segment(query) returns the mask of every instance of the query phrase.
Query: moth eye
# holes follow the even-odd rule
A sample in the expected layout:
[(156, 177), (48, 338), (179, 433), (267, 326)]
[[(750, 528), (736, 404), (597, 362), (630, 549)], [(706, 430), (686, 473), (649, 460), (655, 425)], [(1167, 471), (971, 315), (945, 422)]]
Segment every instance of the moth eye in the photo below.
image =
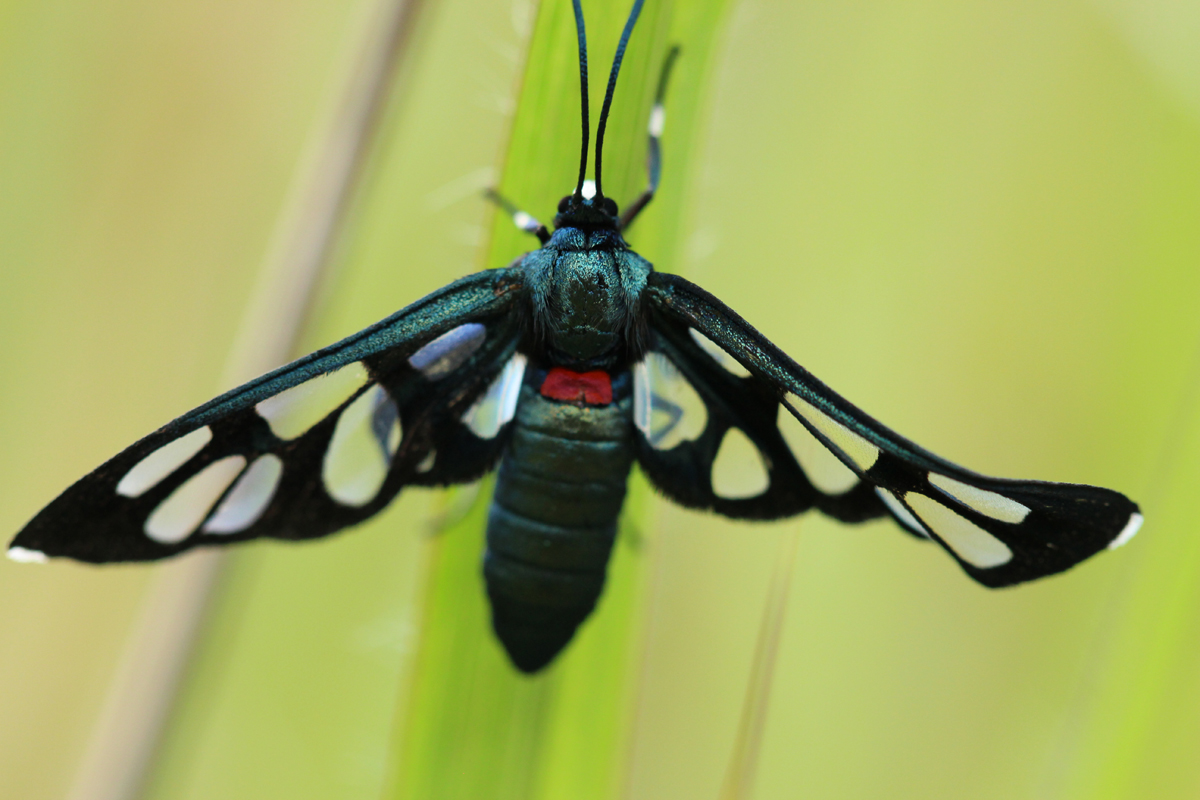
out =
[(1003, 565), (1012, 559), (1013, 553), (1007, 545), (989, 533), (935, 500), (915, 492), (905, 494), (904, 499), (922, 521), (956, 554), (964, 561), (980, 569), (987, 569)]
[(1030, 508), (1018, 502), (997, 493), (981, 489), (936, 473), (929, 473), (928, 478), (929, 482), (955, 500), (983, 515), (1006, 523), (1015, 524), (1023, 522), (1030, 512)]
[(503, 426), (514, 417), (527, 361), (524, 355), (518, 353), (513, 356), (487, 390), (463, 416), (461, 421), (478, 437), (484, 439), (494, 438)]
[(557, 210), (559, 213), (563, 213), (567, 211), (570, 202), (571, 196), (569, 195), (562, 198), (558, 203)]
[(859, 483), (859, 477), (804, 427), (786, 406), (781, 406), (778, 415), (778, 427), (784, 439), (808, 480), (821, 492), (828, 495), (844, 494)]
[(155, 486), (200, 452), (212, 440), (212, 431), (207, 425), (174, 440), (159, 448), (138, 462), (117, 484), (116, 492), (121, 495), (132, 498), (138, 497)]
[(348, 406), (340, 415), (322, 465), (322, 480), (329, 495), (340, 504), (357, 507), (365, 505), (374, 499), (382, 487), (402, 437), (400, 420), (395, 404), (385, 390), (376, 384)]
[(144, 531), (149, 538), (162, 544), (176, 544), (191, 535), (203, 522), (212, 508), (246, 466), (246, 459), (241, 456), (230, 456), (212, 463), (182, 484), (153, 511), (145, 522)]
[(618, 213), (618, 207), (616, 202), (608, 197), (602, 199), (602, 207), (604, 212), (612, 216), (616, 216)]
[(690, 337), (722, 367), (727, 371), (738, 377), (750, 377), (751, 374), (748, 369), (730, 355), (726, 351), (703, 334), (694, 329), (689, 329)]
[(245, 471), (202, 528), (204, 533), (227, 534), (243, 531), (255, 523), (269, 506), (281, 478), (283, 463), (276, 455), (266, 454), (256, 459)]
[(292, 440), (302, 435), (331, 413), (370, 380), (365, 368), (361, 363), (355, 362), (332, 372), (316, 377), (259, 402), (255, 407), (258, 414), (267, 421), (273, 433), (282, 440)]
[(926, 538), (930, 538), (926, 529), (908, 510), (893, 493), (880, 487), (875, 487), (876, 493), (895, 516), (909, 526), (911, 530), (918, 532)]
[(655, 450), (669, 450), (684, 441), (695, 440), (702, 435), (708, 424), (707, 409), (701, 397), (667, 357), (657, 352), (650, 352), (643, 361), (634, 366), (634, 422)]
[(410, 365), (430, 380), (437, 380), (444, 377), (460, 367), (473, 355), (484, 342), (486, 335), (485, 326), (479, 323), (467, 323), (450, 330), (425, 345), (408, 359)]
[(740, 429), (734, 427), (726, 431), (715, 459), (712, 465), (711, 482), (713, 493), (727, 499), (743, 499), (759, 496), (769, 488), (770, 478), (765, 461), (760, 451)]
[(861, 436), (839, 423), (793, 393), (788, 393), (787, 401), (797, 413), (807, 421), (838, 448), (863, 472), (867, 472), (878, 459), (880, 452), (878, 448)]

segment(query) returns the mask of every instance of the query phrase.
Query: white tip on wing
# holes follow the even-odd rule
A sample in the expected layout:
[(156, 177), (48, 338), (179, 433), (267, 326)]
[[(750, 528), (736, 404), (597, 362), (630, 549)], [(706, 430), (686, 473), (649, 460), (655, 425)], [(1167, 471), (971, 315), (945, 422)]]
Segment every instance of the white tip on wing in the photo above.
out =
[(45, 553), (38, 551), (21, 547), (10, 547), (7, 551), (8, 558), (17, 563), (45, 563), (49, 560)]
[(1107, 549), (1115, 549), (1125, 544), (1135, 536), (1144, 522), (1144, 518), (1142, 514), (1134, 512), (1130, 517), (1126, 525), (1114, 540), (1107, 545)]

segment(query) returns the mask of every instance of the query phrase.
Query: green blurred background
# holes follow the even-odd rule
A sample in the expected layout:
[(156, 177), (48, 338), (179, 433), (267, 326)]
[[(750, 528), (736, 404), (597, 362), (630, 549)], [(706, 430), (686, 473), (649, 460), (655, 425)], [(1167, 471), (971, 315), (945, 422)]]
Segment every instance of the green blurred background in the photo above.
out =
[[(1200, 796), (1200, 269), (1200, 8), (1161, 0), (649, 2), (621, 81), (607, 156), (609, 193), (626, 200), (640, 187), (644, 121), (656, 67), (670, 41), (685, 48), (669, 103), (664, 192), (630, 239), (647, 258), (712, 290), (814, 373), (881, 420), (943, 456), (990, 474), (1110, 485), (1142, 502), (1147, 526), (1129, 547), (1037, 584), (993, 593), (970, 582), (945, 555), (883, 523), (846, 528), (815, 517), (757, 526), (677, 510), (636, 482), (603, 607), (556, 666), (535, 681), (515, 676), (489, 636), (478, 564), (483, 493), (410, 492), (362, 531), (303, 546), (245, 546), (227, 561), (141, 794), (153, 798), (1116, 798)], [(0, 0), (0, 531), (13, 532), (66, 485), (138, 437), (226, 387), (227, 362), (287, 201), (329, 116), (379, 1)], [(466, 272), (503, 263), (528, 246), (478, 196), (494, 180), (543, 220), (572, 181), (576, 129), (567, 2), (429, 0), (414, 7), (394, 85), (296, 354), (349, 334)], [(0, 797), (37, 800), (67, 796), (158, 567), (20, 566), (0, 563)], [(627, 5), (592, 1), (593, 107)], [(773, 605), (783, 613), (769, 693), (751, 679), (768, 660), (759, 632)], [(769, 587), (798, 535), (790, 595)]]

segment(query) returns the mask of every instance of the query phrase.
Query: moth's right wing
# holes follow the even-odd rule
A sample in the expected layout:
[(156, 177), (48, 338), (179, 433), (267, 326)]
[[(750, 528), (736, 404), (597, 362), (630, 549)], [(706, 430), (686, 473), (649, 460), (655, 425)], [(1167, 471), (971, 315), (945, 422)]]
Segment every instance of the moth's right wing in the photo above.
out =
[[(813, 506), (845, 522), (889, 514), (907, 532), (936, 541), (977, 581), (991, 587), (1011, 585), (1065, 570), (1095, 553), (1121, 545), (1136, 533), (1143, 519), (1136, 504), (1118, 492), (1094, 486), (992, 478), (952, 464), (885, 427), (821, 383), (715, 297), (678, 276), (652, 272), (643, 299), (648, 305), (649, 340), (647, 358), (635, 368), (635, 419), (640, 430), (638, 459), (654, 484), (677, 501), (737, 518), (773, 518), (798, 513)], [(667, 395), (672, 370), (682, 376), (680, 398), (691, 395), (699, 413), (688, 416), (685, 403)], [(748, 459), (722, 461), (725, 455), (739, 448), (751, 455)], [(736, 463), (758, 465), (758, 469), (737, 468)]]
[(58, 555), (95, 563), (159, 559), (195, 546), (224, 544), (262, 537), (304, 539), (322, 536), (362, 521), (383, 509), (404, 485), (436, 485), (473, 480), (493, 467), (501, 452), (506, 423), (512, 418), (526, 360), (515, 350), (521, 333), (520, 274), (508, 268), (465, 277), (365, 330), (226, 393), (147, 436), (77, 482), (35, 516), (10, 544), (9, 556), (31, 562)]

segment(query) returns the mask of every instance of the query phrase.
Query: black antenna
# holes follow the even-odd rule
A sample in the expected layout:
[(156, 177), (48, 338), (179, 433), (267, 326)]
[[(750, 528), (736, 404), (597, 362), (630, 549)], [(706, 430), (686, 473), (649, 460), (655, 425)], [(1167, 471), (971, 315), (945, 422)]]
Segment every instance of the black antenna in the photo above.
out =
[[(633, 7), (628, 18), (616, 51), (608, 82), (606, 93), (598, 126), (597, 137), (597, 147), (595, 168), (596, 200), (603, 197), (601, 178), (602, 152), (604, 133), (607, 119), (619, 71), (627, 44), (642, 7), (644, 0), (635, 0)], [(575, 1), (578, 9), (578, 0)]]
[(582, 193), (585, 176), (588, 152), (590, 131), (588, 97), (587, 51), (585, 25), (580, 0), (573, 0), (574, 13), (576, 22), (579, 56), (581, 92), (582, 141), (580, 165), (577, 186), (574, 193), (574, 198), (578, 200), (582, 198)]

